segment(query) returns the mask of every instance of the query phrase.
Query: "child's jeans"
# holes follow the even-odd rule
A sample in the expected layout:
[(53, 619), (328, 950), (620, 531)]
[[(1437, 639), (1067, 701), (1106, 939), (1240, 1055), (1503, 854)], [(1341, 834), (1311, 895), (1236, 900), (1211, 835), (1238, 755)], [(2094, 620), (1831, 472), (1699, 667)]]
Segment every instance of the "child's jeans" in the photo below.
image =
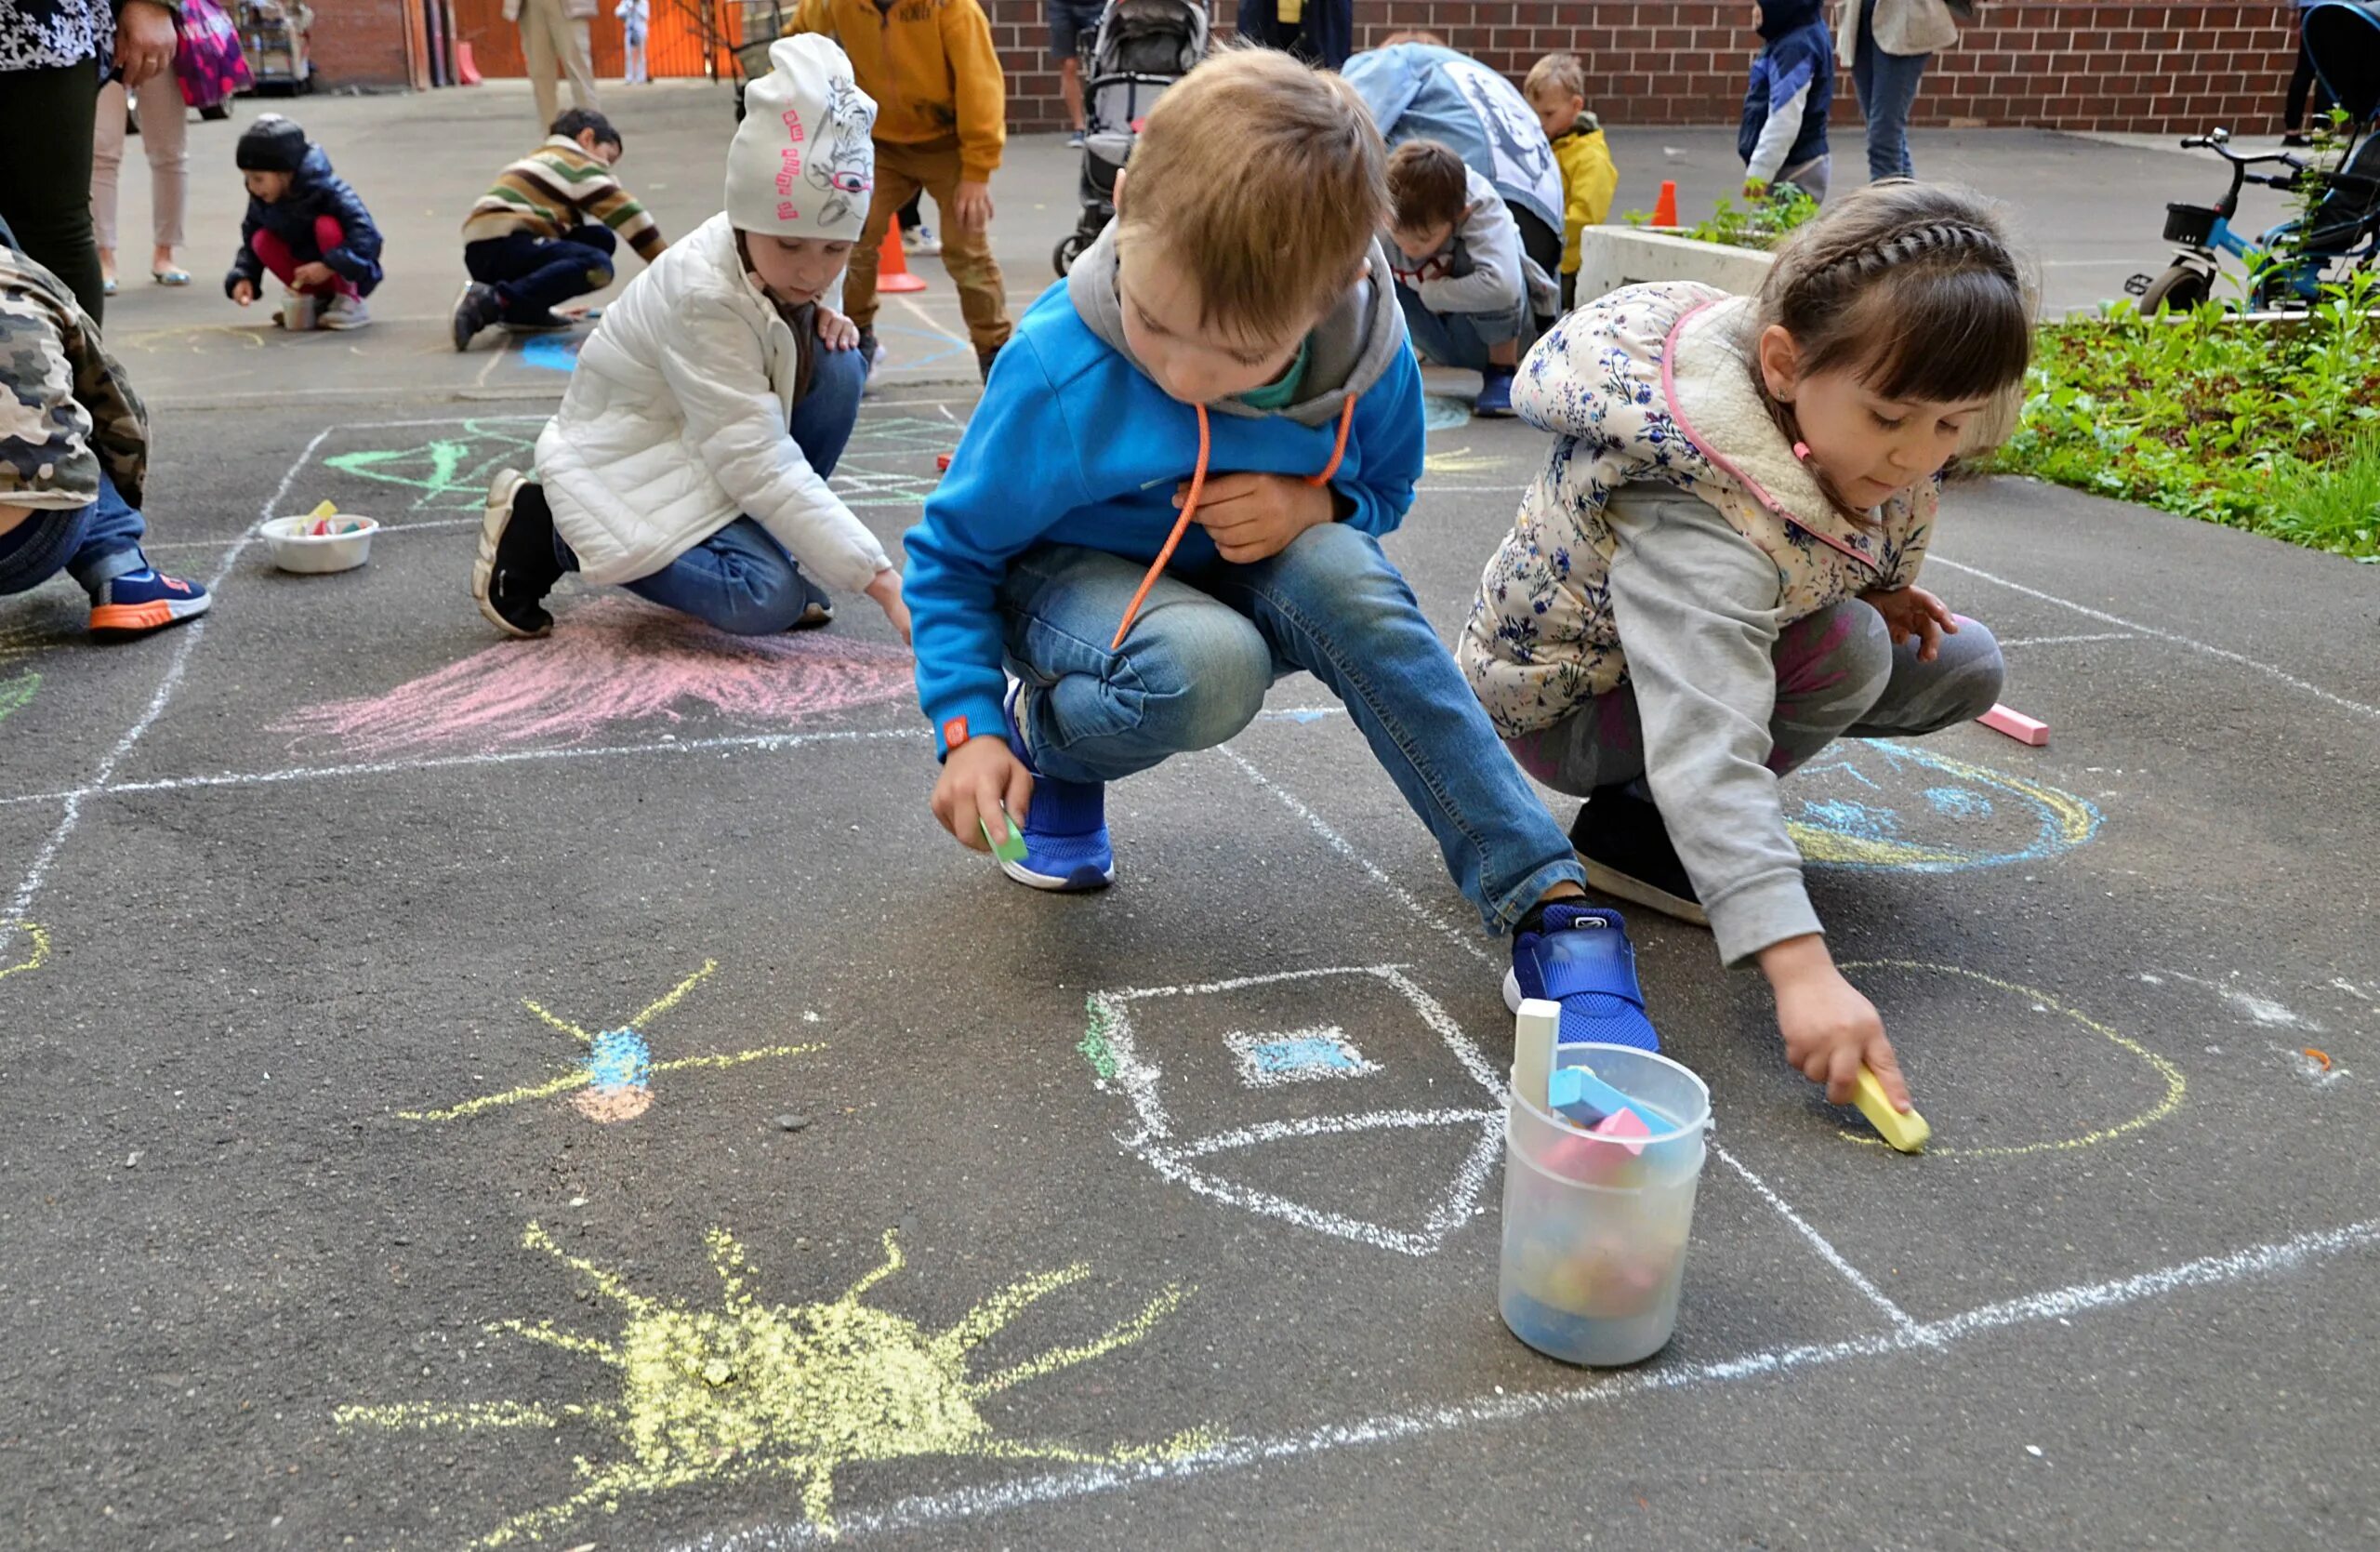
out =
[(321, 261), (324, 253), (341, 246), (344, 241), (344, 229), (337, 219), (324, 216), (315, 218), (312, 243), (302, 247), (295, 246), (269, 230), (259, 229), (250, 240), (250, 247), (270, 272), (288, 287), (303, 294), (327, 298), (336, 295), (357, 296), (354, 285), (335, 273), (329, 283), (313, 286), (298, 286), (293, 278), (296, 269), (303, 264)]
[(1065, 781), (1111, 781), (1148, 769), (1173, 755), (1224, 744), (1258, 715), (1273, 680), (1303, 669), (1342, 701), (1382, 765), (1436, 839), (1450, 875), (1492, 932), (1507, 930), (1556, 882), (1584, 878), (1567, 839), (1502, 750), (1472, 692), (1397, 572), (1370, 537), (1338, 523), (1310, 528), (1276, 557), (1242, 565), (1218, 561), (1159, 578), (1119, 652), (1107, 646), (1146, 568), (1143, 563), (1084, 548), (1044, 544), (1013, 562), (998, 597), (1009, 670), (1033, 687), (1026, 718), (1031, 757), (1038, 770)]
[(614, 279), (616, 235), (610, 228), (590, 222), (558, 239), (541, 239), (524, 232), (468, 243), (463, 250), (467, 272), (473, 281), (493, 285), (503, 307), (502, 322), (522, 325), (552, 324), (552, 310), (574, 298), (602, 289)]
[(1490, 346), (1521, 340), (1528, 322), (1527, 293), (1508, 314), (1440, 314), (1430, 312), (1415, 290), (1400, 284), (1395, 290), (1414, 347), (1425, 361), (1461, 369), (1484, 370), (1488, 365)]
[[(765, 635), (785, 631), (801, 617), (811, 594), (795, 560), (760, 524), (747, 514), (737, 518), (654, 573), (625, 583), (627, 590), (649, 601), (692, 616), (735, 635)], [(830, 352), (821, 348), (815, 356), (809, 391), (792, 409), (788, 432), (821, 479), (831, 476), (854, 426), (867, 368), (858, 349)], [(556, 558), (566, 571), (577, 571), (577, 558), (557, 531), (554, 541)]]
[[(1893, 646), (1883, 616), (1864, 603), (1852, 599), (1784, 627), (1773, 650), (1777, 683), (1767, 768), (1780, 776), (1801, 765), (1840, 736), (1880, 737), (1924, 735), (1982, 715), (1998, 700), (2004, 667), (1998, 644), (1987, 627), (1960, 616), (1958, 633), (1942, 635), (1935, 661), (1919, 663), (1915, 640)], [(1578, 796), (1643, 776), (1646, 767), (1644, 741), (1634, 689), (1626, 684), (1595, 697), (1553, 726), (1507, 741), (1522, 768), (1551, 788)]]
[(63, 569), (95, 597), (101, 586), (116, 577), (144, 569), (148, 564), (139, 543), (146, 531), (142, 514), (128, 505), (102, 469), (98, 498), (92, 504), (68, 511), (38, 511), (0, 538), (0, 596), (27, 591)]

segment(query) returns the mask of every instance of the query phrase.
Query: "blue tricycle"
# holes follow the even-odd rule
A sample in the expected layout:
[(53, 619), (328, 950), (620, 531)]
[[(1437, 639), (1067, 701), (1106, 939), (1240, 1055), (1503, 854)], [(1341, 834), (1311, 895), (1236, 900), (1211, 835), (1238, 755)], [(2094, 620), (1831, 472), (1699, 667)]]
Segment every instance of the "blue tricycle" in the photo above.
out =
[[(2180, 246), (2162, 275), (2135, 275), (2125, 285), (2143, 313), (2193, 309), (2212, 297), (2222, 254), (2228, 253), (2249, 265), (2248, 304), (2254, 312), (2303, 310), (2320, 298), (2322, 287), (2356, 271), (2380, 269), (2380, 134), (2371, 123), (2380, 111), (2380, 13), (2358, 0), (2320, 0), (2302, 16), (2307, 53), (2348, 121), (2335, 164), (2320, 167), (2286, 152), (2245, 156), (2229, 149), (2228, 129), (2182, 139), (2183, 149), (2210, 149), (2231, 166), (2230, 188), (2215, 206), (2170, 203), (2164, 236)], [(2307, 215), (2281, 223), (2251, 243), (2232, 228), (2242, 189), (2249, 182), (2290, 192), (2317, 192)], [(2250, 169), (2269, 164), (2282, 170), (2260, 174)]]

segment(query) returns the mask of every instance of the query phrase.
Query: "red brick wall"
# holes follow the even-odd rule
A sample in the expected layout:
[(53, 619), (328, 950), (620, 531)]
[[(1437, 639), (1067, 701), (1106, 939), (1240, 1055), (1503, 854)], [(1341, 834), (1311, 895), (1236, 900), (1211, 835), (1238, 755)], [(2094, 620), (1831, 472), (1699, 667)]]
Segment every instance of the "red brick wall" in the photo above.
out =
[[(2187, 133), (2222, 123), (2242, 132), (2275, 129), (2294, 56), (2294, 7), (2289, 0), (2169, 0), (2150, 6), (2101, 0), (1984, 0), (1981, 20), (1929, 65), (1915, 108), (1914, 122)], [(1589, 66), (1592, 104), (1614, 124), (1732, 124), (1738, 119), (1748, 64), (1760, 44), (1749, 22), (1750, 0), (1355, 0), (1358, 48), (1395, 30), (1424, 27), (1517, 80), (1544, 52), (1573, 51)], [(1012, 122), (1025, 130), (1060, 127), (1063, 117), (1039, 0), (984, 0), (1009, 72)], [(1839, 79), (1840, 116), (1858, 122), (1848, 73)], [(1228, 32), (1236, 0), (1214, 7), (1219, 32)]]
[(405, 38), (414, 0), (310, 0), (315, 15), (310, 36), (319, 87), (353, 86), (403, 86), (408, 81)]

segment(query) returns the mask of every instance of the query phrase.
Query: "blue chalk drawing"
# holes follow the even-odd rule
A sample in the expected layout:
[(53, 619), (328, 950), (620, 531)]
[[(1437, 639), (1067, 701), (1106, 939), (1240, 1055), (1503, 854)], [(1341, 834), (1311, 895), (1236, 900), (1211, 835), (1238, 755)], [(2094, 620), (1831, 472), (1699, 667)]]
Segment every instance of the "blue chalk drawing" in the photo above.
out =
[(520, 353), (523, 365), (568, 374), (575, 369), (582, 338), (575, 332), (570, 334), (550, 334), (529, 337), (522, 346)]
[(1365, 1059), (1338, 1026), (1329, 1026), (1274, 1033), (1230, 1032), (1223, 1039), (1238, 1058), (1242, 1081), (1251, 1087), (1268, 1087), (1280, 1083), (1359, 1076), (1379, 1070), (1379, 1065)]
[(1473, 404), (1455, 396), (1441, 394), (1424, 394), (1423, 399), (1425, 432), (1468, 425), (1473, 419)]
[(1928, 788), (1924, 795), (1936, 813), (1950, 817), (1987, 817), (1995, 811), (1990, 799), (1968, 789), (1942, 787)]
[(1889, 840), (1899, 827), (1898, 816), (1890, 808), (1849, 800), (1823, 800), (1805, 803), (1803, 813), (1805, 821), (1843, 835), (1877, 840)]
[(653, 1066), (650, 1049), (646, 1041), (634, 1029), (623, 1028), (596, 1034), (583, 1064), (595, 1089), (643, 1089), (649, 1085)]

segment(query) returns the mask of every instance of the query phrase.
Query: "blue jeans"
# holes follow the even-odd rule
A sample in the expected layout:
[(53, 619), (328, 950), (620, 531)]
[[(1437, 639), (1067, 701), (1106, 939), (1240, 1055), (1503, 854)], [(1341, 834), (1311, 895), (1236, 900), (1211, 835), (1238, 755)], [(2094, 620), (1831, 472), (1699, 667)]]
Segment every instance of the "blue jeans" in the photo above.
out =
[(1414, 289), (1398, 284), (1395, 293), (1416, 349), (1426, 361), (1452, 367), (1484, 371), (1488, 364), (1489, 346), (1520, 339), (1527, 324), (1528, 306), (1526, 295), (1509, 314), (1438, 314), (1430, 311)]
[(549, 323), (553, 309), (572, 298), (602, 289), (613, 280), (616, 236), (610, 228), (590, 222), (558, 239), (540, 239), (523, 232), (466, 244), (464, 251), (465, 268), (472, 280), (494, 286), (503, 306), (502, 321), (514, 324)]
[(1013, 563), (998, 596), (1009, 670), (1033, 688), (1026, 719), (1032, 762), (1046, 775), (1070, 781), (1111, 781), (1148, 769), (1172, 755), (1223, 744), (1255, 718), (1274, 680), (1302, 669), (1342, 701), (1378, 760), (1438, 842), (1449, 873), (1491, 932), (1507, 930), (1556, 882), (1584, 879), (1567, 840), (1498, 741), (1480, 706), (1402, 578), (1370, 537), (1341, 524), (1310, 528), (1276, 557), (1242, 565), (1218, 561), (1160, 577), (1120, 651), (1107, 645), (1145, 570), (1143, 563), (1080, 547), (1040, 545)]
[[(767, 635), (788, 630), (801, 616), (813, 592), (793, 558), (760, 523), (747, 515), (738, 517), (653, 574), (623, 584), (632, 593), (738, 635)], [(830, 477), (853, 430), (867, 367), (858, 349), (832, 352), (820, 348), (815, 354), (809, 391), (795, 405), (788, 423), (791, 437), (821, 479)], [(557, 559), (567, 571), (578, 570), (576, 558), (557, 532), (554, 542)]]
[(1855, 89), (1866, 123), (1868, 167), (1871, 179), (1914, 177), (1907, 139), (1908, 121), (1928, 55), (1900, 56), (1875, 47), (1871, 33), (1876, 0), (1863, 0), (1859, 34), (1853, 67)]
[(0, 596), (28, 590), (64, 570), (95, 597), (104, 583), (149, 565), (139, 543), (146, 531), (142, 513), (128, 506), (102, 468), (98, 499), (91, 504), (70, 511), (37, 511), (0, 539)]

